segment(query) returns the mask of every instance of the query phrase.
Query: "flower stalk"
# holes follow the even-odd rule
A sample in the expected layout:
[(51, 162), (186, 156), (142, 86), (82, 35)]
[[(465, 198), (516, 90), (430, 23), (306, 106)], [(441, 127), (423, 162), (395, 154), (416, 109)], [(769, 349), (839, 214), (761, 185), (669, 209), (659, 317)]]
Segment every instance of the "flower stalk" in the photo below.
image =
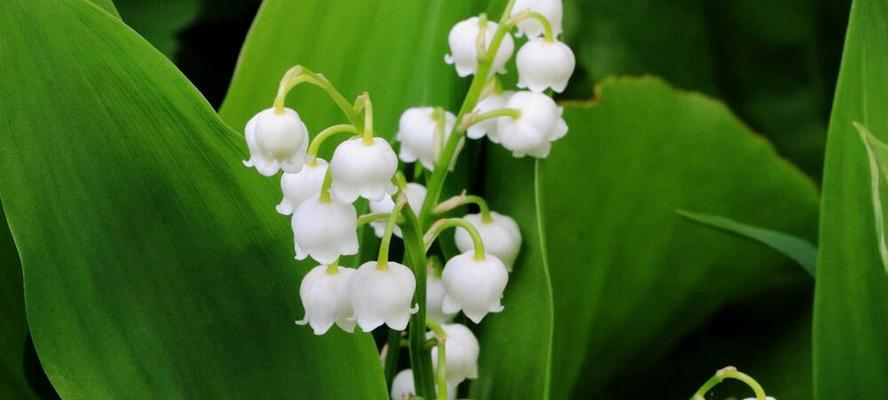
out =
[(713, 377), (712, 377), (703, 384), (692, 397), (691, 400), (705, 400), (705, 394), (707, 393), (714, 387), (726, 379), (733, 379), (741, 381), (751, 388), (754, 392), (757, 400), (766, 400), (766, 396), (765, 392), (759, 383), (755, 379), (748, 375), (739, 371), (734, 366), (728, 366), (717, 371)]

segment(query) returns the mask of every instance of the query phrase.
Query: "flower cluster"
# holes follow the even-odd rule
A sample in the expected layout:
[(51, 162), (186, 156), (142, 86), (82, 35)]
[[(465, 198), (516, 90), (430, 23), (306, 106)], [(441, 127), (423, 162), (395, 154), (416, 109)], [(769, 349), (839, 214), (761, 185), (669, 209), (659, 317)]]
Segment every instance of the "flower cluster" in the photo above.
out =
[[(570, 48), (556, 38), (561, 32), (561, 0), (511, 0), (499, 23), (489, 22), (484, 14), (457, 23), (449, 33), (450, 53), (445, 58), (461, 77), (472, 76), (472, 85), (457, 115), (438, 107), (421, 106), (404, 110), (394, 139), (399, 143), (397, 155), (389, 141), (377, 136), (373, 124), (373, 103), (366, 92), (349, 102), (324, 76), (297, 65), (285, 73), (272, 107), (258, 113), (246, 124), (245, 135), (251, 158), (243, 163), (267, 177), (282, 172), (280, 183), (284, 197), (275, 209), (291, 219), (296, 260), (311, 258), (319, 264), (303, 277), (298, 291), (306, 314), (296, 324), (309, 325), (317, 336), (326, 333), (334, 324), (348, 333), (358, 327), (367, 333), (383, 325), (398, 332), (409, 328), (411, 338), (411, 352), (425, 352), (426, 362), (434, 364), (438, 389), (414, 388), (414, 375), (429, 372), (421, 365), (403, 371), (393, 378), (392, 398), (415, 392), (429, 397), (434, 389), (442, 400), (455, 394), (456, 384), (478, 376), (479, 343), (469, 327), (452, 321), (460, 314), (477, 325), (489, 314), (503, 311), (502, 298), (523, 241), (518, 225), (511, 217), (490, 210), (483, 197), (462, 193), (441, 201), (443, 185), (467, 136), (472, 139), (489, 138), (517, 156), (547, 157), (553, 142), (568, 132), (559, 107), (546, 92), (563, 92), (576, 62)], [(308, 129), (298, 113), (285, 105), (287, 94), (303, 82), (323, 89), (341, 110), (348, 122), (322, 129), (309, 141)], [(342, 257), (357, 255), (361, 247), (357, 232), (366, 224), (381, 239), (377, 257), (355, 268), (339, 265)], [(504, 91), (497, 75), (505, 73), (516, 46), (514, 31), (527, 39), (517, 52), (518, 91)], [(461, 253), (441, 263), (432, 246), (445, 229), (455, 229), (455, 244)], [(327, 161), (318, 155), (322, 143), (335, 135), (345, 135)], [(403, 239), (406, 257), (401, 262), (389, 259), (389, 248), (394, 236)], [(469, 205), (477, 206), (479, 212), (456, 218), (446, 216)], [(410, 169), (398, 161), (418, 164)], [(429, 354), (426, 342), (434, 346)]]

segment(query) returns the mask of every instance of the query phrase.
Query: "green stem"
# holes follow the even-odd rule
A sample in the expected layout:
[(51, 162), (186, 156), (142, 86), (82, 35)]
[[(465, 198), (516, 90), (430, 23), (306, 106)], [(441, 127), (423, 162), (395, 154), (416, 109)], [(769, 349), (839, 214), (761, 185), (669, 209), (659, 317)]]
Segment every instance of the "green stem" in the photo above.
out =
[(446, 358), (446, 346), (447, 336), (442, 326), (435, 321), (431, 320), (427, 320), (426, 323), (429, 328), (435, 335), (437, 339), (436, 347), (438, 348), (437, 355), (436, 381), (437, 391), (437, 400), (447, 400)]
[(372, 102), (368, 93), (364, 92), (362, 95), (365, 99), (362, 106), (364, 113), (364, 124), (363, 135), (364, 143), (368, 145), (372, 145), (374, 141), (373, 114), (373, 109)]
[(398, 219), (401, 209), (407, 202), (406, 194), (402, 191), (399, 191), (399, 195), (389, 216), (381, 242), (378, 255), (377, 266), (378, 269), (383, 270), (387, 268), (390, 244), (394, 229), (397, 224)]
[(372, 214), (367, 214), (359, 216), (357, 220), (357, 226), (359, 227), (369, 223), (388, 219), (391, 213), (370, 213)]
[(435, 215), (440, 215), (450, 211), (460, 206), (470, 204), (476, 204), (478, 205), (483, 222), (488, 223), (492, 222), (492, 218), (490, 214), (490, 210), (486, 202), (482, 197), (475, 195), (468, 195), (464, 193), (453, 197), (442, 202), (432, 210)]
[(353, 125), (357, 126), (361, 123), (358, 118), (358, 114), (344, 96), (321, 74), (317, 74), (302, 66), (298, 65), (286, 71), (279, 85), (278, 91), (274, 101), (274, 106), (275, 112), (279, 114), (283, 112), (286, 97), (290, 90), (296, 86), (303, 83), (309, 83), (323, 89), (334, 102), (338, 106)]
[(388, 329), (387, 348), (387, 352), (385, 358), (384, 370), (387, 388), (391, 388), (392, 382), (397, 371), (398, 367), (398, 357), (401, 344), (401, 332), (390, 328)]
[(410, 361), (413, 371), (416, 394), (430, 400), (435, 393), (433, 371), (430, 352), (426, 347), (426, 334), (425, 330), (426, 312), (426, 288), (427, 260), (422, 238), (422, 232), (420, 222), (407, 202), (401, 212), (405, 222), (402, 228), (407, 264), (412, 267), (416, 282), (416, 288), (414, 294), (413, 303), (419, 305), (419, 311), (411, 316), (409, 328), (409, 339)]
[(504, 108), (475, 115), (471, 115), (466, 119), (464, 121), (461, 130), (465, 131), (471, 126), (486, 120), (501, 117), (509, 117), (513, 119), (518, 119), (521, 115), (521, 111), (513, 108)]
[(320, 202), (324, 203), (328, 203), (332, 200), (330, 192), (330, 187), (332, 183), (331, 172), (331, 168), (328, 167), (323, 181), (320, 193)]
[(347, 133), (356, 134), (357, 130), (354, 125), (348, 124), (337, 124), (339, 125), (334, 125), (327, 128), (318, 133), (313, 139), (307, 151), (307, 153), (310, 159), (314, 159), (316, 157), (320, 147), (325, 140), (334, 135), (341, 133)]
[(511, 28), (506, 24), (515, 0), (509, 0), (504, 10), (497, 30), (483, 58), (479, 59), (478, 67), (465, 98), (456, 118), (453, 130), (447, 140), (443, 150), (437, 159), (431, 176), (428, 181), (427, 190), (427, 195), (423, 203), (419, 216), (421, 224), (425, 225), (432, 216), (432, 210), (439, 200), (453, 156), (462, 138), (459, 128), (464, 118), (475, 108), (490, 77), (495, 56), (505, 36)]
[(554, 33), (551, 24), (547, 18), (541, 14), (537, 12), (526, 10), (508, 21), (509, 27), (516, 25), (521, 22), (527, 19), (535, 19), (539, 21), (543, 27), (545, 32), (545, 36), (544, 38), (547, 42), (551, 42), (555, 40)]
[(474, 249), (474, 260), (485, 260), (485, 249), (479, 233), (475, 227), (469, 222), (461, 218), (446, 218), (437, 220), (434, 224), (432, 224), (428, 231), (424, 236), (424, 240), (425, 248), (428, 249), (440, 233), (449, 228), (454, 228), (458, 227), (466, 230), (472, 238)]
[(327, 266), (326, 273), (329, 275), (334, 275), (338, 273), (339, 272), (338, 267), (338, 263), (339, 259), (338, 258), (335, 260)]
[(714, 376), (705, 382), (692, 397), (691, 400), (705, 400), (704, 395), (714, 387), (726, 379), (736, 379), (746, 384), (754, 391), (757, 400), (766, 400), (766, 395), (761, 385), (750, 376), (739, 371), (735, 367), (729, 366), (717, 371)]

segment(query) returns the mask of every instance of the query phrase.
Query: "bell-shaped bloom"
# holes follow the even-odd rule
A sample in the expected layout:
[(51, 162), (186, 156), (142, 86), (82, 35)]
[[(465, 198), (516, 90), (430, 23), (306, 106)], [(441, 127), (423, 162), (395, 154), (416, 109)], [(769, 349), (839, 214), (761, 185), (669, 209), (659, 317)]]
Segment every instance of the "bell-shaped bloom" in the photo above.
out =
[[(462, 324), (446, 324), (441, 326), (447, 335), (445, 343), (446, 364), (446, 375), (448, 383), (454, 384), (458, 384), (467, 379), (476, 379), (478, 376), (478, 360), (480, 349), (479, 343), (472, 331)], [(432, 350), (431, 356), (432, 358), (432, 365), (437, 367), (437, 358), (438, 354), (437, 347)], [(429, 332), (430, 337), (433, 333)]]
[(327, 202), (321, 201), (319, 196), (315, 196), (303, 201), (293, 213), (291, 224), (294, 235), (296, 258), (302, 260), (309, 256), (320, 263), (328, 264), (333, 262), (342, 255), (352, 255), (357, 254), (359, 246), (357, 234), (357, 213), (352, 204), (341, 201), (334, 196)]
[(316, 335), (321, 335), (328, 331), (334, 322), (342, 329), (347, 332), (353, 332), (356, 323), (350, 318), (353, 314), (348, 288), (349, 282), (356, 270), (339, 266), (332, 271), (328, 266), (322, 265), (314, 268), (304, 277), (301, 283), (299, 293), (305, 312), (304, 319), (295, 322), (300, 325), (309, 324)]
[(544, 94), (525, 91), (521, 91), (512, 95), (507, 103), (506, 107), (520, 110), (520, 116), (516, 118), (499, 118), (497, 127), (502, 145), (513, 153), (515, 157), (523, 157), (529, 155), (539, 158), (547, 157), (551, 148), (551, 142), (561, 138), (567, 133), (568, 127), (562, 116), (563, 108), (559, 107), (550, 97)]
[[(552, 28), (553, 33), (556, 37), (561, 34), (563, 30), (562, 26), (563, 8), (562, 0), (516, 0), (512, 10), (512, 16), (514, 16), (528, 10), (543, 15), (549, 22)], [(533, 38), (544, 35), (545, 31), (541, 22), (533, 18), (529, 18), (517, 24), (519, 32), (517, 36), (525, 35), (529, 38)]]
[(262, 111), (249, 120), (245, 129), (245, 136), (250, 155), (250, 160), (243, 161), (246, 167), (255, 167), (259, 173), (265, 176), (271, 176), (281, 170), (295, 174), (301, 170), (305, 161), (309, 139), (307, 129), (297, 112), (286, 107), (283, 113), (279, 114), (273, 109), (267, 109)]
[(439, 273), (430, 267), (427, 272), (426, 297), (426, 312), (428, 318), (441, 324), (448, 323), (453, 319), (457, 312), (445, 312), (442, 308), (443, 301), (445, 294), (445, 290), (443, 281)]
[(501, 299), (508, 280), (508, 272), (502, 261), (492, 255), (488, 254), (481, 260), (474, 259), (474, 251), (469, 251), (451, 258), (445, 265), (442, 276), (445, 288), (445, 294), (442, 304), (442, 310), (447, 313), (453, 313), (461, 310), (472, 322), (479, 323), (489, 312), (496, 313), (502, 311)]
[(371, 261), (360, 266), (351, 280), (349, 288), (350, 296), (354, 312), (354, 318), (364, 332), (370, 332), (384, 323), (394, 330), (404, 330), (407, 326), (410, 316), (418, 310), (418, 306), (410, 307), (416, 286), (415, 276), (411, 270), (402, 264), (389, 261), (387, 267), (380, 269), (377, 262)]
[[(426, 187), (420, 184), (411, 182), (406, 184), (404, 191), (406, 195), (408, 203), (414, 212), (418, 213), (425, 199), (427, 191)], [(369, 201), (369, 208), (372, 213), (390, 213), (394, 208), (394, 202), (390, 196), (385, 196), (381, 201)], [(373, 228), (376, 236), (381, 238), (383, 236), (387, 222), (385, 219), (380, 221), (375, 221), (370, 224)], [(401, 232), (400, 228), (396, 226), (393, 233), (397, 236), (401, 238)]]
[(434, 107), (414, 107), (406, 110), (401, 116), (399, 122), (399, 130), (396, 135), (396, 139), (400, 142), (399, 158), (403, 161), (409, 163), (418, 161), (427, 169), (432, 170), (443, 145), (452, 132), (456, 117), (450, 112), (445, 112), (445, 122), (444, 135), (440, 136), (438, 129), (438, 123), (434, 117)]
[[(492, 142), (497, 143), (500, 141), (497, 126), (498, 119), (509, 117), (499, 117), (482, 121), (472, 125), (467, 130), (467, 136), (471, 139), (480, 139), (486, 135)], [(509, 98), (515, 92), (510, 91), (506, 91), (498, 94), (491, 94), (479, 101), (474, 110), (475, 113), (480, 114), (500, 109), (505, 108)]]
[[(481, 20), (476, 16), (456, 23), (449, 33), (448, 37), (451, 53), (445, 56), (445, 63), (455, 65), (458, 76), (463, 77), (474, 74), (477, 70), (478, 64), (478, 38), (479, 32), (482, 27)], [(510, 34), (506, 33), (494, 58), (492, 70), (498, 73), (506, 73), (505, 65), (511, 57), (514, 51), (514, 41)], [(488, 21), (484, 27), (485, 49), (489, 48), (498, 28), (498, 23)]]
[(332, 157), (330, 164), (333, 191), (341, 200), (351, 203), (361, 196), (370, 200), (380, 200), (388, 193), (394, 192), (395, 188), (391, 181), (397, 171), (398, 159), (388, 142), (376, 136), (370, 144), (360, 137), (356, 137), (345, 141), (338, 145)]
[[(406, 369), (401, 371), (394, 377), (390, 393), (391, 400), (404, 400), (409, 398), (415, 394), (415, 385), (413, 377), (412, 369)], [(457, 385), (453, 385), (448, 382), (447, 396), (448, 400), (455, 400), (457, 393)]]
[(285, 172), (281, 178), (281, 187), (283, 195), (282, 201), (276, 206), (276, 210), (283, 215), (291, 215), (300, 204), (307, 199), (319, 195), (328, 166), (328, 163), (322, 159), (315, 159), (314, 162), (309, 162), (304, 165), (301, 171), (294, 173)]
[(516, 58), (519, 79), (516, 85), (520, 88), (526, 88), (534, 92), (542, 92), (548, 88), (552, 88), (555, 92), (562, 93), (574, 71), (576, 61), (573, 51), (564, 43), (556, 40), (548, 41), (542, 38), (536, 38), (530, 40), (520, 48)]
[[(511, 217), (494, 212), (490, 212), (490, 220), (485, 221), (481, 214), (468, 214), (463, 219), (472, 224), (478, 232), (484, 245), (485, 251), (495, 256), (501, 260), (510, 272), (521, 247), (522, 237), (518, 225)], [(455, 242), (460, 251), (465, 252), (474, 249), (474, 244), (468, 232), (461, 228), (457, 228), (455, 235)]]

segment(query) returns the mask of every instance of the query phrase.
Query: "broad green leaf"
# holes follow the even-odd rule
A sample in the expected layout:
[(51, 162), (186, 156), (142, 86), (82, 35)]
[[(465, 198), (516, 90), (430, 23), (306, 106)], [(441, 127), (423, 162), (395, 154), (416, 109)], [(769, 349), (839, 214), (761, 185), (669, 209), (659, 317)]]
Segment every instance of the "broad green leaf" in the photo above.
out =
[(0, 113), (0, 195), (22, 262), (28, 320), (39, 357), (55, 389), (66, 399), (123, 398), (385, 398), (380, 362), (369, 335), (334, 332), (318, 338), (292, 322), (302, 316), (297, 284), (308, 269), (295, 265), (289, 221), (275, 213), (278, 184), (240, 165), (245, 153), (241, 137), (227, 128), (184, 77), (165, 58), (121, 22), (84, 1), (12, 0), (0, 3), (0, 54), (11, 55), (0, 60), (0, 76), (16, 78), (0, 80), (0, 98), (9, 99)]
[(27, 334), (27, 323), (25, 315), (21, 268), (13, 239), (6, 225), (6, 218), (0, 205), (0, 311), (0, 368), (0, 398), (11, 399), (23, 399), (34, 398), (25, 378), (23, 357), (25, 349), (25, 341)]
[(816, 264), (817, 248), (806, 240), (780, 232), (744, 224), (725, 217), (695, 213), (677, 209), (678, 214), (693, 221), (740, 235), (755, 240), (772, 248), (797, 262), (813, 277), (816, 273)]
[[(775, 153), (772, 147), (751, 132), (722, 105), (703, 96), (677, 91), (656, 78), (606, 80), (601, 84), (595, 102), (569, 104), (564, 113), (570, 129), (566, 137), (555, 143), (550, 157), (540, 162), (535, 188), (525, 161), (510, 159), (498, 146), (492, 146), (485, 194), (494, 199), (492, 208), (506, 207), (520, 222), (529, 248), (510, 278), (514, 284), (528, 278), (521, 274), (541, 276), (548, 263), (554, 301), (554, 327), (552, 345), (551, 398), (594, 398), (612, 381), (655, 362), (729, 300), (777, 286), (804, 281), (804, 274), (779, 254), (763, 246), (712, 233), (710, 229), (685, 220), (673, 211), (679, 208), (730, 216), (754, 224), (810, 239), (816, 234), (817, 196), (813, 183)], [(546, 315), (520, 318), (508, 313), (532, 314), (545, 309), (545, 305), (525, 306), (539, 301), (541, 292), (511, 288), (504, 300), (505, 312), (484, 322), (503, 326), (483, 327), (482, 350), (491, 338), (509, 335), (539, 335), (541, 340), (511, 348), (513, 352), (543, 353), (548, 343), (538, 332), (546, 329)], [(533, 249), (540, 231), (546, 246), (541, 258)], [(513, 368), (505, 362), (488, 368)], [(542, 222), (541, 231), (534, 226), (534, 221)]]
[(888, 97), (884, 96), (888, 89), (888, 16), (888, 3), (878, 0), (856, 0), (853, 4), (830, 124), (824, 172), (813, 339), (815, 394), (818, 399), (853, 398), (888, 398), (888, 387), (883, 382), (888, 373), (888, 343), (885, 339), (888, 325), (888, 277), (880, 259), (880, 241), (876, 231), (883, 229), (874, 217), (874, 206), (885, 205), (884, 192), (874, 199), (872, 178), (878, 183), (878, 177), (872, 175), (866, 147), (853, 123), (858, 122), (867, 128), (875, 138), (883, 142), (888, 141)]
[(115, 4), (123, 20), (156, 48), (171, 59), (178, 47), (177, 34), (191, 23), (198, 14), (200, 7), (200, 0), (116, 0)]
[(876, 137), (863, 125), (857, 122), (853, 122), (866, 149), (867, 158), (870, 168), (870, 181), (871, 199), (873, 211), (873, 223), (875, 226), (875, 231), (880, 257), (884, 268), (888, 273), (888, 246), (886, 242), (884, 210), (884, 206), (880, 189), (880, 186), (884, 184), (883, 181), (888, 182), (888, 146)]

